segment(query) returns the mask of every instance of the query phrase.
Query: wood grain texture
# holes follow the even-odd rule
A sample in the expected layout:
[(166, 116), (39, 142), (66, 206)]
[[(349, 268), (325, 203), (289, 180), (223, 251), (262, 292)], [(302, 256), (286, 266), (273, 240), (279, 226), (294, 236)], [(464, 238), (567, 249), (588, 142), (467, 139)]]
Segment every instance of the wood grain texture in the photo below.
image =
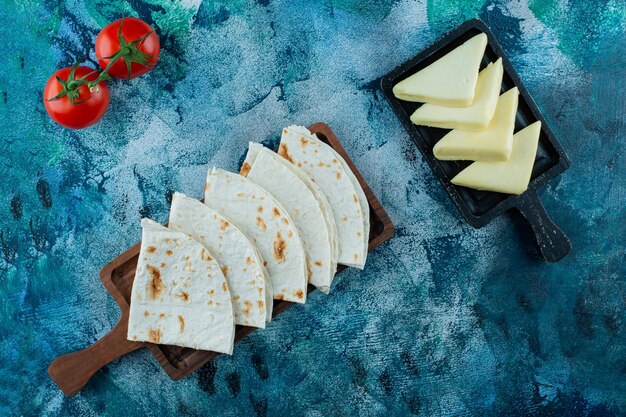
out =
[[(175, 346), (133, 342), (126, 340), (131, 292), (141, 244), (137, 243), (105, 266), (100, 273), (100, 279), (122, 310), (122, 314), (118, 323), (113, 330), (93, 345), (83, 350), (58, 357), (50, 366), (49, 371), (50, 376), (66, 395), (74, 395), (83, 387), (97, 370), (128, 352), (144, 347), (148, 348), (168, 375), (175, 380), (184, 378), (214, 358), (219, 353)], [(372, 251), (394, 235), (394, 226), (382, 206), (365, 181), (328, 125), (319, 122), (309, 127), (310, 131), (334, 148), (345, 160), (363, 188), (370, 207), (370, 231), (368, 252)], [(289, 309), (293, 303), (281, 300), (274, 300), (273, 317)], [(245, 326), (237, 326), (235, 334), (235, 343), (257, 329)], [(338, 274), (347, 267), (340, 265), (337, 269)], [(308, 285), (308, 293), (317, 289), (313, 286)]]

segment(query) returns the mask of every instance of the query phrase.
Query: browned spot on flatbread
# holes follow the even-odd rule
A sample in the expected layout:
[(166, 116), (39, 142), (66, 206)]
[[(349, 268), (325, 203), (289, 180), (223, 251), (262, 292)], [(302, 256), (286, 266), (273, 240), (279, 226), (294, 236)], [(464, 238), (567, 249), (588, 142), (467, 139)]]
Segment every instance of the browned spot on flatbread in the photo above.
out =
[(277, 209), (279, 208), (274, 207), (272, 211), (275, 218), (276, 217), (280, 217), (281, 214), (279, 210)]
[(338, 160), (337, 159), (333, 159), (333, 163), (337, 164), (338, 162)]
[(299, 289), (295, 291), (294, 296), (299, 299), (303, 299), (304, 295), (304, 292), (300, 289)]
[(254, 265), (254, 261), (251, 257), (247, 256), (246, 259), (247, 264), (250, 265)]
[(356, 194), (353, 194), (353, 199), (355, 203), (358, 203), (358, 198)]
[(166, 287), (161, 277), (160, 270), (154, 266), (148, 265), (147, 268), (150, 277), (147, 288), (149, 298), (152, 300), (158, 299)]
[(190, 257), (189, 256), (185, 256), (186, 267), (184, 268), (186, 269), (190, 272), (195, 272), (195, 271), (192, 266), (192, 262)]
[(227, 221), (222, 219), (221, 221), (220, 219), (220, 230), (223, 231), (224, 231), (229, 227), (230, 223)]
[(144, 311), (144, 317), (147, 317), (151, 314), (147, 311), (148, 310)]
[(257, 222), (257, 228), (258, 226), (261, 230), (266, 231), (267, 229), (267, 227), (264, 221), (261, 217), (258, 217), (256, 218)]
[(210, 187), (210, 183), (207, 181), (205, 184), (204, 190), (205, 194), (209, 189)]
[(226, 283), (224, 282), (222, 282), (222, 289), (224, 292), (228, 292), (228, 288)]
[(171, 242), (171, 239), (169, 238), (165, 238), (164, 241), (167, 245), (168, 244)]
[(282, 221), (285, 225), (289, 225), (289, 220), (288, 222), (287, 218), (283, 217), (282, 220)]
[(235, 301), (240, 299), (242, 297), (238, 294), (232, 297)]
[(259, 294), (262, 295), (263, 293), (263, 289), (264, 288), (260, 287), (258, 289)]
[(345, 216), (342, 216), (341, 220), (345, 222), (346, 221), (348, 220), (348, 216), (344, 215)]
[(228, 274), (229, 269), (228, 266), (224, 265), (221, 268), (223, 275), (226, 277)]
[(276, 239), (274, 240), (273, 247), (273, 254), (275, 259), (279, 262), (283, 262), (285, 259), (286, 242), (284, 240), (280, 232), (277, 232)]
[(183, 333), (184, 333), (185, 327), (185, 321), (183, 316), (182, 315), (178, 315), (178, 319), (180, 327), (180, 332)]
[(284, 294), (282, 293), (278, 293), (274, 294), (274, 299), (279, 300), (283, 300), (284, 296)]
[(209, 262), (213, 260), (208, 250), (205, 249), (207, 248), (202, 248), (201, 255), (201, 259), (206, 262)]
[(173, 255), (173, 251), (169, 249), (168, 250), (167, 249), (165, 253), (166, 255), (167, 256), (171, 256)]
[(149, 253), (155, 253), (157, 249), (156, 247), (152, 246), (148, 246), (146, 250)]
[(160, 343), (160, 339), (162, 334), (160, 329), (155, 330), (151, 329), (149, 329), (148, 332), (148, 337), (150, 342), (155, 343)]
[(319, 261), (315, 261), (314, 264), (315, 265), (319, 267), (323, 266), (321, 265), (323, 264)]
[(287, 129), (283, 129), (283, 134), (287, 134), (288, 132), (288, 130)]
[(252, 307), (252, 303), (248, 300), (246, 300), (245, 303), (245, 307), (243, 311), (244, 315), (246, 316), (250, 316), (251, 311)]
[(324, 167), (325, 163), (324, 165), (324, 162), (320, 161), (317, 165), (320, 167)]
[(359, 255), (358, 254), (354, 254), (354, 260), (355, 262), (358, 261)]
[(160, 264), (160, 268), (166, 268), (167, 264), (163, 262)]
[(263, 311), (264, 309), (264, 301), (262, 300), (258, 300), (257, 303), (260, 310)]
[(341, 171), (337, 171), (336, 176), (337, 180), (340, 180), (342, 176), (341, 173)]
[(278, 154), (287, 160), (292, 163), (294, 163), (293, 159), (292, 158), (289, 154), (287, 145), (283, 143), (282, 143), (279, 145)]
[(240, 170), (240, 175), (245, 176), (247, 176), (251, 169), (251, 166), (246, 162), (244, 162)]
[(183, 291), (179, 292), (181, 293), (176, 294), (176, 297), (180, 299), (184, 302), (188, 302), (189, 300), (189, 295), (187, 292)]
[(305, 137), (301, 137), (300, 140), (300, 146), (304, 148), (305, 147), (307, 146), (309, 142)]
[(287, 233), (287, 235), (289, 238), (293, 237), (293, 231), (289, 230)]
[(159, 319), (160, 318), (162, 319), (167, 317), (167, 314), (163, 313), (160, 313), (159, 315)]
[(257, 209), (258, 212), (260, 213), (264, 212), (262, 211), (264, 210), (262, 206), (259, 206)]
[(298, 162), (297, 165), (300, 169), (302, 167), (302, 163), (300, 162)]
[(360, 237), (362, 236), (362, 233), (359, 231), (357, 231), (357, 236)]
[(268, 264), (267, 261), (263, 261), (264, 268), (265, 266), (266, 268)]
[(212, 306), (213, 305), (213, 301), (211, 300), (210, 299), (207, 303), (208, 306)]
[(135, 342), (137, 340), (137, 336), (135, 335), (134, 334), (132, 338)]

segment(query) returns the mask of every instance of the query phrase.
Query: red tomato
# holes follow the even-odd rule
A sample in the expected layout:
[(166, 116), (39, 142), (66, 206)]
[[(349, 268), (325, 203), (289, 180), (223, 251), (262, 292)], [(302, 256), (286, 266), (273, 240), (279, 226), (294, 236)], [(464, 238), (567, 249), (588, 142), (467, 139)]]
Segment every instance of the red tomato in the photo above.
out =
[(95, 47), (95, 52), (100, 65), (104, 70), (115, 57), (119, 57), (106, 72), (113, 77), (127, 79), (135, 78), (150, 71), (158, 60), (160, 52), (160, 45), (158, 36), (150, 25), (140, 19), (128, 17), (113, 22), (104, 27), (97, 36)]
[[(88, 67), (78, 65), (72, 75), (72, 67), (66, 67), (55, 72), (48, 80), (44, 90), (43, 99), (46, 110), (52, 119), (62, 126), (74, 129), (80, 129), (92, 125), (101, 119), (106, 111), (110, 101), (109, 89), (103, 80), (91, 91), (86, 84), (77, 84), (76, 81), (82, 77), (87, 81), (94, 81), (100, 73)], [(64, 86), (58, 81), (57, 77), (66, 83), (66, 93), (56, 100), (52, 100), (64, 91)]]

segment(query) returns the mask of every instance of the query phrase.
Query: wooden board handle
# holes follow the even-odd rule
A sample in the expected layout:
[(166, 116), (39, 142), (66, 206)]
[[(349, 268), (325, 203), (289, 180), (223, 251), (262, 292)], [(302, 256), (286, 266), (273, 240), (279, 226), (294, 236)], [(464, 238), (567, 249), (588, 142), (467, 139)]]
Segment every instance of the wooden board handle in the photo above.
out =
[(517, 208), (528, 221), (532, 228), (539, 246), (540, 252), (545, 259), (550, 262), (556, 262), (560, 260), (570, 253), (572, 246), (570, 241), (567, 237), (552, 220), (547, 213), (535, 190), (527, 190)]
[(101, 368), (125, 354), (145, 346), (143, 342), (135, 342), (127, 340), (128, 314), (127, 310), (122, 315), (114, 328), (94, 344), (82, 350), (57, 357), (49, 366), (48, 372), (52, 379), (65, 395), (72, 396), (82, 389), (93, 375)]

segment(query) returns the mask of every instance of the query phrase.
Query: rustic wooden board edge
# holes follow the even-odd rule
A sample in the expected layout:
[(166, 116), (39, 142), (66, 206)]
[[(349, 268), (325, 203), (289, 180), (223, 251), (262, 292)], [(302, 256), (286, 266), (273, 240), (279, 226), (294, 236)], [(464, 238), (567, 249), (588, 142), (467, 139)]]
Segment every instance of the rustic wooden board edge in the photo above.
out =
[[(313, 133), (322, 135), (329, 143), (345, 160), (361, 185), (366, 196), (371, 209), (384, 225), (381, 233), (369, 241), (368, 252), (371, 252), (393, 236), (395, 229), (388, 215), (354, 164), (330, 127), (326, 123), (319, 122), (310, 126), (309, 130)], [(179, 380), (194, 372), (218, 355), (218, 353), (207, 351), (196, 350), (181, 360), (183, 366), (174, 366), (167, 357), (161, 346), (147, 342), (142, 344), (148, 348), (168, 375), (175, 380)], [(116, 269), (138, 254), (140, 249), (140, 243), (137, 243), (103, 267), (100, 273), (100, 278), (106, 288), (112, 295), (122, 310), (130, 308), (128, 303), (113, 282), (113, 274)], [(273, 317), (285, 311), (294, 304), (288, 301), (274, 300)], [(253, 327), (237, 326), (235, 337), (235, 343), (257, 330)], [(314, 291), (315, 287), (309, 285), (308, 292)], [(340, 266), (339, 272), (345, 268)]]
[(128, 249), (104, 266), (101, 270), (99, 276), (101, 281), (107, 290), (113, 297), (116, 302), (122, 310), (127, 309), (130, 307), (128, 303), (113, 282), (112, 276), (115, 269), (134, 257), (138, 255), (141, 246), (139, 242)]

